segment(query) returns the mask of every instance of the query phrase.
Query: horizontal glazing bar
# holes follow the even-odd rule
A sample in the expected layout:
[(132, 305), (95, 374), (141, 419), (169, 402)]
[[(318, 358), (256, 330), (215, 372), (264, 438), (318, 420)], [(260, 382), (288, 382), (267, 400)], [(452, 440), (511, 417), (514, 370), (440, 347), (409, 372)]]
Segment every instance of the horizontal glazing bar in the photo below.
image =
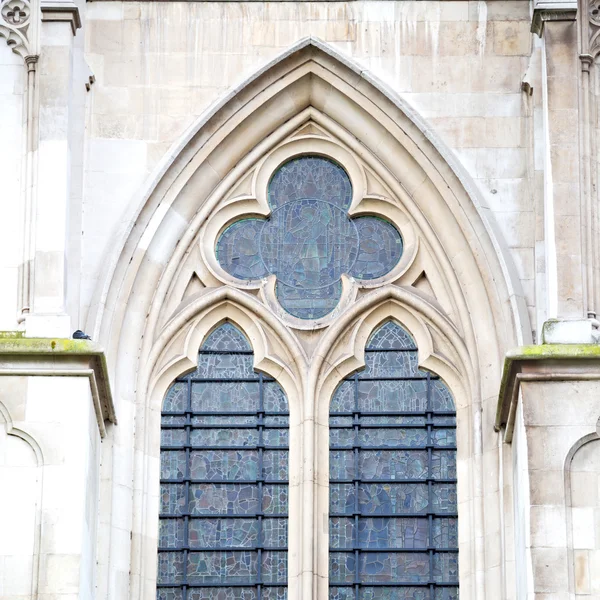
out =
[(329, 585), (331, 587), (393, 587), (397, 588), (402, 587), (428, 587), (432, 586), (437, 587), (458, 587), (458, 581), (448, 582), (438, 582), (431, 580), (424, 582), (365, 582), (334, 582), (330, 580)]
[(366, 348), (365, 351), (367, 353), (399, 353), (412, 352), (416, 352), (419, 350), (415, 347), (413, 348), (388, 349), (384, 349)]
[(261, 449), (270, 450), (278, 450), (285, 451), (289, 450), (289, 446), (273, 446), (269, 445), (247, 446), (205, 446), (183, 445), (177, 446), (161, 446), (161, 451), (166, 450), (164, 451), (182, 450), (189, 449), (195, 451), (218, 451), (222, 450), (227, 451), (249, 451)]
[[(456, 411), (433, 411), (435, 410), (427, 411), (384, 411), (367, 411), (355, 410), (357, 411), (333, 412), (328, 413), (330, 417), (347, 416), (365, 416), (369, 417), (376, 416), (381, 416), (385, 417), (394, 416), (421, 416), (425, 417), (429, 414), (433, 416), (456, 416)], [(394, 427), (404, 427), (407, 425), (401, 424), (394, 424)], [(171, 413), (162, 413), (166, 415)], [(377, 425), (375, 426), (379, 427), (382, 425)], [(423, 424), (418, 426), (423, 427)]]
[[(288, 480), (279, 480), (259, 479), (247, 480), (203, 479), (160, 479), (160, 484), (182, 484), (188, 482), (192, 484), (254, 484), (261, 483), (285, 486), (289, 485)], [(402, 481), (396, 481), (397, 483)]]
[(187, 545), (175, 548), (165, 547), (158, 547), (159, 552), (167, 553), (180, 552), (186, 550), (193, 552), (255, 552), (259, 550), (268, 551), (287, 552), (287, 547), (252, 546), (242, 547), (195, 547)]
[(375, 548), (360, 546), (355, 546), (351, 548), (338, 548), (329, 546), (330, 552), (341, 553), (353, 553), (358, 550), (361, 553), (394, 553), (398, 554), (407, 553), (422, 553), (430, 551), (436, 553), (451, 553), (458, 554), (458, 548), (438, 548), (434, 547), (412, 548), (385, 547), (381, 548)]
[(241, 350), (237, 351), (225, 350), (199, 350), (198, 354), (201, 355), (252, 355), (254, 354), (253, 350)]
[(361, 479), (357, 478), (355, 479), (330, 479), (330, 484), (347, 483), (353, 483), (355, 482), (369, 484), (373, 483), (376, 484), (394, 484), (398, 483), (407, 484), (414, 484), (430, 482), (434, 483), (457, 483), (456, 479), (441, 479), (434, 478), (412, 479)]
[(254, 580), (250, 580), (246, 582), (216, 583), (197, 584), (199, 583), (188, 583), (184, 584), (180, 583), (157, 583), (157, 588), (180, 588), (185, 586), (188, 590), (193, 589), (220, 588), (237, 587), (235, 588), (244, 587), (250, 587), (258, 585), (265, 587), (286, 587), (288, 582), (267, 582)]
[(274, 379), (264, 379), (245, 377), (247, 378), (234, 378), (236, 379), (228, 378), (193, 378), (188, 376), (184, 379), (180, 380), (176, 380), (177, 382), (184, 383), (190, 382), (195, 383), (259, 383), (262, 381), (263, 383), (274, 382)]
[(201, 424), (203, 425), (182, 423), (176, 424), (162, 424), (161, 429), (182, 429), (188, 426), (193, 430), (200, 429), (247, 429), (251, 431), (258, 429), (260, 425), (264, 430), (270, 429), (288, 429), (290, 425), (284, 424), (254, 424), (250, 425), (246, 424), (232, 424), (228, 423), (216, 424)]
[[(238, 411), (234, 412), (222, 411), (195, 411), (192, 410), (188, 411), (183, 411), (173, 412), (163, 411), (160, 416), (184, 416), (189, 415), (193, 417), (198, 416), (217, 416), (221, 417), (240, 416), (256, 416), (260, 415), (267, 416), (289, 416), (289, 412), (252, 411)], [(193, 427), (201, 427), (194, 424)], [(412, 415), (417, 413), (408, 413)], [(443, 413), (435, 413), (439, 415)]]
[(234, 519), (238, 518), (243, 519), (250, 519), (260, 517), (264, 520), (273, 519), (288, 519), (288, 514), (270, 513), (244, 513), (228, 514), (224, 513), (196, 514), (188, 512), (176, 513), (162, 513), (158, 516), (162, 519), (179, 519), (187, 516), (193, 519)]
[(399, 519), (412, 518), (426, 518), (430, 516), (437, 518), (458, 518), (458, 513), (445, 513), (427, 511), (429, 512), (413, 513), (366, 513), (362, 512), (344, 513), (329, 513), (329, 518), (348, 518), (355, 517), (371, 519), (388, 518), (395, 518)]
[(456, 451), (456, 446), (438, 446), (434, 445), (416, 446), (371, 446), (353, 445), (351, 446), (330, 446), (330, 451), (344, 450), (349, 451), (355, 449), (370, 451), (405, 451), (435, 449), (433, 450)]

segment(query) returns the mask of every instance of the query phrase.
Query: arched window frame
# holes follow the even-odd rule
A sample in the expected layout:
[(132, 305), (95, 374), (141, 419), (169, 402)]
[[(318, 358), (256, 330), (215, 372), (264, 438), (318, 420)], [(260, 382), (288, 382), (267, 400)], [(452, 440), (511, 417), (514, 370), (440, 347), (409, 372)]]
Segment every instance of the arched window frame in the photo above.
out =
[[(503, 500), (494, 477), (483, 477), (483, 453), (488, 452), (493, 470), (495, 438), (482, 441), (482, 412), (488, 426), (489, 403), (495, 402), (502, 354), (529, 334), (523, 298), (509, 257), (487, 216), (476, 186), (435, 135), (413, 111), (371, 75), (330, 46), (312, 38), (302, 41), (250, 78), (247, 83), (201, 117), (152, 177), (132, 212), (131, 224), (103, 283), (98, 286), (98, 305), (90, 312), (90, 331), (106, 346), (120, 408), (114, 442), (106, 443), (106, 467), (103, 487), (118, 495), (121, 510), (109, 519), (111, 558), (100, 566), (102, 585), (109, 585), (113, 577), (129, 578), (132, 599), (148, 598), (154, 593), (156, 478), (158, 405), (172, 379), (188, 368), (188, 342), (186, 338), (211, 309), (231, 300), (233, 305), (248, 308), (267, 338), (278, 339), (257, 363), (270, 359), (274, 375), (293, 380), (288, 395), (301, 425), (302, 454), (298, 468), (299, 502), (298, 567), (290, 590), (304, 600), (325, 584), (326, 547), (320, 542), (326, 481), (322, 476), (325, 447), (320, 443), (322, 423), (318, 398), (329, 397), (329, 366), (344, 371), (343, 360), (360, 364), (360, 352), (351, 339), (356, 323), (389, 301), (419, 316), (431, 349), (418, 340), (421, 367), (428, 362), (448, 382), (458, 403), (459, 435), (464, 440), (459, 491), (459, 514), (464, 513), (461, 549), (461, 598), (485, 598), (486, 587), (497, 589), (498, 575), (485, 561), (485, 547), (492, 547), (495, 554), (506, 551), (500, 530), (486, 526), (488, 512), (498, 513)], [(198, 252), (193, 248), (207, 233), (206, 220), (224, 204), (235, 216), (243, 203), (255, 205), (256, 174), (285, 141), (296, 141), (312, 153), (322, 140), (321, 134), (307, 135), (303, 128), (310, 121), (359, 154), (370, 175), (381, 178), (416, 220), (414, 242), (429, 248), (437, 273), (436, 303), (402, 287), (374, 285), (332, 321), (309, 361), (302, 349), (271, 320), (268, 299), (255, 300), (237, 291), (253, 287), (236, 286), (213, 275), (204, 257), (194, 257), (209, 288), (199, 297), (183, 297), (191, 276), (184, 260)], [(130, 507), (133, 517), (130, 562), (120, 560), (123, 544), (121, 514)], [(100, 510), (110, 515), (111, 493), (106, 493)], [(130, 493), (123, 493), (122, 482), (136, 482)], [(292, 92), (299, 102), (293, 109), (288, 101)], [(304, 423), (315, 422), (311, 433)], [(318, 497), (315, 506), (306, 498)], [(344, 350), (336, 342), (344, 337)], [(392, 211), (399, 207), (383, 202)]]
[[(330, 411), (330, 462), (335, 459), (336, 468), (330, 472), (330, 497), (329, 534), (330, 556), (329, 574), (330, 598), (351, 599), (391, 597), (425, 600), (458, 599), (458, 574), (456, 560), (458, 553), (458, 526), (456, 502), (456, 410), (449, 390), (437, 375), (418, 369), (416, 362), (418, 347), (408, 332), (392, 320), (387, 320), (373, 332), (365, 348), (365, 355), (375, 358), (376, 362), (365, 357), (367, 366), (346, 378), (339, 384), (332, 397)], [(387, 381), (403, 389), (403, 383), (411, 382), (421, 388), (420, 405), (413, 407), (410, 396), (404, 411), (395, 410), (389, 401), (378, 412), (361, 406), (361, 382), (377, 384)], [(371, 487), (387, 485), (408, 487), (413, 494), (421, 487), (420, 503), (415, 498), (410, 510), (366, 508), (362, 505)], [(373, 454), (374, 461), (386, 454), (397, 455), (409, 465), (411, 455), (426, 455), (425, 465), (421, 473), (413, 473), (401, 468), (386, 476), (364, 476), (361, 459), (364, 454)], [(406, 560), (416, 572), (398, 572), (395, 578), (368, 572), (380, 560), (389, 560), (392, 571), (395, 556), (399, 567)], [(370, 522), (372, 528), (397, 526), (397, 532), (387, 531), (387, 544), (383, 546), (371, 539), (361, 540), (361, 525)], [(405, 444), (384, 443), (382, 436), (375, 445), (361, 434), (371, 431), (375, 435), (384, 431), (404, 433)], [(412, 532), (416, 539), (400, 541), (400, 527)], [(378, 337), (387, 333), (397, 337), (382, 344)], [(417, 556), (415, 563), (410, 564), (410, 556)], [(436, 436), (441, 432), (447, 432), (447, 436)], [(344, 491), (349, 494), (344, 504)], [(352, 507), (346, 504), (352, 498)]]

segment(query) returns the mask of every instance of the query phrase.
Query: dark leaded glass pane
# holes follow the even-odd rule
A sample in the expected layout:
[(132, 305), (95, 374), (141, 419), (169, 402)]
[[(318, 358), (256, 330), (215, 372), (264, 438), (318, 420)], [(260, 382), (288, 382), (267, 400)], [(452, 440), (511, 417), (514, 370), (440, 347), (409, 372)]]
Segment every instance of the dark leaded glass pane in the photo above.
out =
[(211, 383), (192, 383), (192, 411), (197, 412), (256, 412), (258, 409), (259, 393), (259, 383), (243, 382), (231, 382)]
[(262, 507), (265, 514), (287, 514), (288, 506), (288, 485), (284, 485), (271, 484), (263, 486), (263, 496)]
[(163, 412), (182, 412), (186, 410), (188, 396), (187, 383), (174, 383), (167, 393), (163, 405)]
[(329, 528), (330, 547), (334, 549), (352, 549), (354, 544), (355, 532), (355, 523), (354, 518), (340, 517), (334, 517), (330, 519)]
[(388, 428), (383, 429), (367, 428), (359, 430), (358, 440), (360, 445), (364, 447), (370, 447), (374, 446), (383, 447), (396, 447), (400, 446), (419, 447), (424, 447), (427, 443), (427, 431), (424, 429)]
[(224, 323), (212, 332), (206, 339), (201, 348), (202, 351), (238, 352), (242, 351), (251, 351), (252, 349), (248, 341), (238, 328), (229, 323)]
[(184, 562), (184, 557), (183, 552), (158, 552), (158, 583), (179, 583), (183, 580)]
[(203, 451), (190, 451), (190, 478), (195, 479), (201, 479), (213, 481), (232, 481), (257, 479), (259, 462), (258, 451), (214, 450), (207, 450)]
[(429, 554), (424, 552), (420, 553), (415, 552), (407, 553), (386, 552), (361, 553), (359, 563), (359, 573), (361, 580), (368, 584), (377, 582), (386, 583), (424, 583), (429, 581), (430, 575)]
[(240, 447), (251, 446), (257, 446), (259, 439), (259, 433), (257, 429), (250, 429), (240, 428), (238, 429), (212, 428), (210, 429), (196, 429), (190, 432), (190, 441), (192, 446), (236, 446)]
[(360, 381), (358, 385), (359, 403), (360, 410), (364, 412), (425, 412), (427, 408), (427, 380), (379, 381)]
[(262, 572), (263, 580), (267, 583), (271, 583), (286, 584), (287, 580), (287, 552), (271, 551), (263, 551), (262, 556)]
[(225, 230), (218, 240), (216, 250), (217, 260), (226, 271), (233, 276), (240, 279), (261, 279), (269, 274), (260, 255), (259, 236), (264, 224), (264, 220), (252, 219), (244, 219), (234, 223)]
[(364, 518), (359, 520), (358, 537), (359, 545), (364, 548), (388, 548), (411, 549), (426, 549), (428, 545), (428, 520), (421, 518), (386, 518)]
[(241, 518), (229, 519), (224, 518), (206, 519), (190, 519), (189, 524), (189, 548), (212, 548), (217, 549), (221, 547), (252, 548), (256, 545), (259, 531), (259, 525), (257, 520), (253, 518), (245, 519)]
[(329, 600), (355, 600), (355, 593), (353, 587), (330, 587), (329, 592)]
[(179, 588), (163, 588), (158, 590), (157, 600), (182, 600), (183, 596), (183, 591)]
[(262, 591), (262, 600), (287, 600), (287, 587), (272, 586), (264, 587)]
[(245, 514), (254, 514), (259, 512), (260, 504), (257, 485), (251, 484), (221, 484), (206, 483), (190, 485), (190, 515), (205, 515), (209, 514), (220, 515)]
[(340, 412), (342, 413), (355, 411), (355, 385), (353, 381), (343, 381), (336, 390), (330, 405), (330, 412), (335, 413)]
[(185, 429), (167, 429), (163, 428), (161, 432), (161, 446), (182, 446), (186, 443), (187, 437), (187, 433)]
[(371, 587), (366, 586), (361, 588), (359, 596), (359, 600), (431, 600), (430, 592), (428, 587), (389, 587), (385, 586)]
[(267, 412), (280, 413), (286, 413), (288, 409), (285, 393), (281, 387), (277, 382), (266, 382), (263, 384), (264, 396), (264, 410)]
[(272, 212), (267, 220), (241, 219), (226, 229), (217, 241), (216, 250), (217, 258), (223, 269), (238, 279), (257, 279), (271, 274), (277, 277), (275, 292), (282, 307), (289, 313), (301, 319), (318, 319), (332, 312), (338, 304), (341, 296), (341, 278), (344, 274), (361, 279), (378, 278), (390, 272), (398, 262), (402, 254), (402, 239), (395, 227), (387, 221), (370, 216), (351, 219), (347, 212), (352, 200), (352, 188), (349, 177), (341, 167), (325, 158), (304, 156), (290, 161), (279, 168), (269, 184), (269, 202)]
[(286, 311), (294, 316), (303, 319), (318, 319), (323, 317), (330, 313), (338, 304), (342, 293), (342, 285), (340, 280), (327, 286), (315, 289), (310, 289), (296, 288), (277, 281), (276, 288), (276, 292), (279, 302)]
[(160, 514), (183, 514), (186, 510), (187, 502), (185, 492), (185, 486), (182, 484), (161, 484), (160, 489)]
[(386, 484), (361, 484), (359, 488), (359, 500), (361, 511), (365, 514), (397, 514), (424, 513), (429, 509), (428, 488), (426, 483), (420, 484), (405, 483), (401, 484)]
[(325, 158), (316, 156), (308, 157), (306, 156), (289, 161), (280, 167), (272, 178), (269, 187), (269, 204), (274, 208), (303, 198), (318, 197), (326, 202), (345, 209), (349, 208), (352, 201), (352, 188), (346, 172), (337, 164)]
[(179, 380), (171, 387), (165, 400), (164, 411), (181, 413), (162, 415), (160, 466), (161, 471), (157, 600), (286, 600), (287, 569), (289, 421), (287, 399), (280, 385), (253, 370), (253, 355), (246, 339), (232, 324), (226, 323), (211, 333), (199, 352), (197, 370)]
[(412, 349), (416, 351), (417, 347), (412, 336), (402, 328), (392, 321), (388, 321), (373, 333), (367, 344), (367, 350)]
[(339, 600), (458, 600), (458, 524), (456, 516), (456, 436), (453, 398), (445, 385), (435, 376), (419, 370), (417, 352), (413, 339), (396, 324), (388, 322), (372, 335), (366, 355), (366, 369), (340, 383), (331, 402), (330, 431), (330, 597)]
[(258, 600), (257, 589), (250, 587), (207, 587), (205, 588), (192, 588), (187, 590), (187, 600)]
[(228, 379), (251, 378), (258, 378), (253, 369), (253, 355), (244, 354), (208, 354), (203, 352), (198, 357), (198, 362), (196, 370), (190, 373), (188, 377), (202, 379)]
[(416, 377), (427, 377), (426, 373), (418, 369), (418, 357), (417, 352), (403, 352), (370, 352), (365, 354), (365, 370), (359, 374), (359, 378)]
[(360, 241), (357, 258), (350, 272), (351, 276), (361, 279), (374, 279), (389, 273), (398, 263), (402, 254), (403, 248), (402, 240), (395, 227), (387, 221), (373, 217), (362, 217), (354, 220)]
[(231, 551), (211, 552), (190, 552), (188, 557), (187, 570), (187, 581), (192, 584), (206, 583), (213, 584), (242, 583), (252, 584), (256, 578), (257, 572), (257, 551)]
[(288, 523), (287, 519), (281, 518), (265, 518), (263, 521), (263, 542), (265, 547), (270, 548), (281, 548), (286, 546), (287, 542)]
[(329, 557), (329, 575), (330, 583), (352, 583), (354, 579), (355, 565), (354, 553), (346, 553), (330, 552)]
[(369, 480), (378, 479), (423, 479), (427, 477), (428, 469), (428, 456), (427, 451), (408, 451), (404, 450), (390, 451), (365, 451), (360, 452), (359, 461), (359, 474), (361, 478)]
[(162, 548), (178, 548), (182, 546), (184, 542), (184, 519), (166, 519), (159, 522), (159, 540), (158, 545)]

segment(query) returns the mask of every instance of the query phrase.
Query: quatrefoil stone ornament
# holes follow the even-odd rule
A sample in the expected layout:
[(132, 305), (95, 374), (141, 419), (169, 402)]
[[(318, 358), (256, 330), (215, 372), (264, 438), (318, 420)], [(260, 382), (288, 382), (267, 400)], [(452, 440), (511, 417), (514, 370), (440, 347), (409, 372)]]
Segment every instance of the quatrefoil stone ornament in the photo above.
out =
[(403, 250), (402, 238), (397, 230), (389, 221), (373, 216), (352, 218), (347, 214), (353, 197), (350, 179), (344, 169), (330, 160), (315, 156), (304, 156), (287, 162), (276, 171), (269, 185), (268, 197), (271, 214), (268, 219), (244, 218), (233, 223), (221, 235), (216, 244), (217, 258), (222, 268), (235, 278), (246, 280), (262, 279), (270, 275), (276, 275), (275, 293), (280, 304), (290, 314), (301, 319), (319, 319), (333, 311), (342, 297), (342, 275), (346, 274), (357, 279), (376, 279), (389, 273), (399, 261)]
[(17, 27), (24, 25), (29, 16), (29, 6), (24, 2), (20, 0), (10, 0), (3, 4), (0, 13), (1, 11), (2, 16), (6, 22)]

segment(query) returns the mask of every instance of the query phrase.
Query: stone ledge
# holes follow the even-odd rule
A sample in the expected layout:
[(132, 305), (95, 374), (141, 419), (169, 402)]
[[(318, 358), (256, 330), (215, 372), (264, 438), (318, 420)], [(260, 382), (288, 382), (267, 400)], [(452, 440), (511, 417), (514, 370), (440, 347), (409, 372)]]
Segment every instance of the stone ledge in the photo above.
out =
[(547, 344), (524, 346), (510, 351), (506, 354), (498, 401), (495, 424), (495, 431), (505, 428), (504, 438), (507, 443), (511, 443), (514, 426), (514, 420), (518, 401), (520, 382), (525, 381), (581, 381), (600, 380), (600, 345), (592, 344)]
[(104, 350), (99, 345), (91, 341), (59, 338), (28, 338), (20, 337), (13, 332), (0, 332), (0, 376), (89, 377), (92, 397), (101, 437), (106, 437), (105, 421), (117, 424)]

